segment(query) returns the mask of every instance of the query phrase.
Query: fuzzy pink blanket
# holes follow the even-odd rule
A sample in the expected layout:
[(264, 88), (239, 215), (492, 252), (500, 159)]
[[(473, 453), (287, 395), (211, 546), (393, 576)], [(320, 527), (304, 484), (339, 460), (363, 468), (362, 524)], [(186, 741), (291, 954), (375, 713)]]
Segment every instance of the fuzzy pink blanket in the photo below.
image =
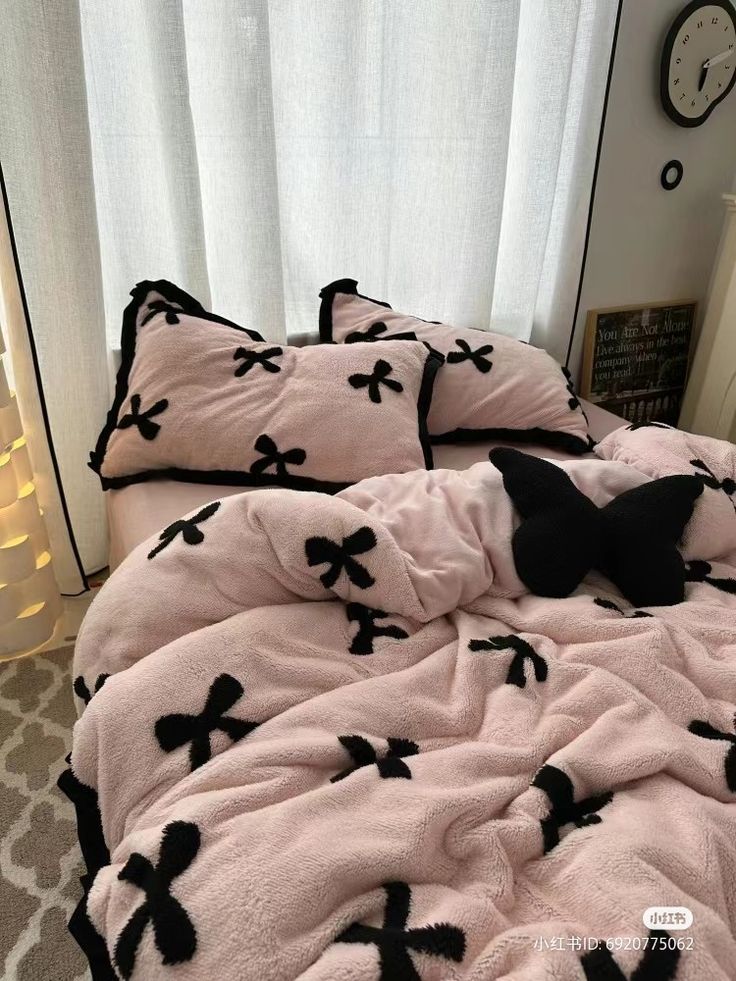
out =
[[(592, 572), (569, 599), (529, 596), (516, 574), (509, 541), (518, 519), (494, 466), (370, 478), (335, 497), (281, 490), (256, 491), (212, 503), (137, 548), (102, 589), (80, 631), (74, 662), (81, 717), (75, 728), (70, 770), (60, 780), (77, 805), (89, 894), (71, 922), (98, 978), (368, 981), (463, 979), (621, 979), (698, 981), (736, 978), (736, 513), (728, 479), (736, 477), (736, 447), (690, 436), (686, 446), (669, 446), (682, 473), (710, 473), (682, 547), (689, 570), (686, 602), (671, 607), (631, 610), (607, 580)], [(599, 505), (659, 474), (616, 460), (561, 463), (576, 485)], [(653, 458), (663, 435), (655, 428), (616, 437), (632, 440)], [(643, 916), (650, 907), (678, 907), (673, 912)]]

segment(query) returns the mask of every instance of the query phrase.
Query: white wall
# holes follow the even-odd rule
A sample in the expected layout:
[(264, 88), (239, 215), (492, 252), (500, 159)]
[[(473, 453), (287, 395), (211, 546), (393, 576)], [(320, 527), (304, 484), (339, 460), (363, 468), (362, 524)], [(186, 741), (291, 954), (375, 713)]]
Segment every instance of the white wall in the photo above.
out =
[[(736, 168), (736, 87), (702, 126), (689, 129), (675, 125), (663, 111), (658, 92), (660, 57), (664, 38), (674, 17), (685, 4), (685, 0), (624, 0), (607, 113), (587, 261), (570, 365), (576, 378), (579, 371), (587, 309), (691, 297), (704, 302), (725, 213), (720, 194), (732, 190)], [(673, 157), (682, 160), (684, 176), (677, 189), (666, 192), (659, 184), (663, 165)]]

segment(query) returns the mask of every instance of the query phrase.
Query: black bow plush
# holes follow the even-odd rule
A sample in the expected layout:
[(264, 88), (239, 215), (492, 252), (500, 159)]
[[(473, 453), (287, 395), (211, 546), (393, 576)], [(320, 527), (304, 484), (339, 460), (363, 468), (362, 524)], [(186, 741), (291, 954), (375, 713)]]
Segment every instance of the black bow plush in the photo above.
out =
[(669, 606), (683, 601), (687, 569), (677, 547), (703, 486), (702, 478), (685, 475), (667, 476), (622, 493), (601, 509), (577, 489), (567, 474), (556, 465), (509, 448), (495, 448), (488, 457), (502, 473), (504, 486), (522, 519), (511, 540), (517, 574), (533, 594), (551, 597), (568, 597), (593, 567), (608, 577), (633, 606)]

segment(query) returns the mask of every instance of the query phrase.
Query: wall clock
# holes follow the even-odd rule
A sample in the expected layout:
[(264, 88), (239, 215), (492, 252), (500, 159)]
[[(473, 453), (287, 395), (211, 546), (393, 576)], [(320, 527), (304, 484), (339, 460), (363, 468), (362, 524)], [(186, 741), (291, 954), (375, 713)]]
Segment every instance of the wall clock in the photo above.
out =
[(736, 12), (728, 0), (693, 0), (678, 14), (667, 35), (662, 56), (660, 89), (663, 107), (672, 120), (681, 126), (694, 127), (705, 122), (713, 110), (730, 92), (736, 80)]

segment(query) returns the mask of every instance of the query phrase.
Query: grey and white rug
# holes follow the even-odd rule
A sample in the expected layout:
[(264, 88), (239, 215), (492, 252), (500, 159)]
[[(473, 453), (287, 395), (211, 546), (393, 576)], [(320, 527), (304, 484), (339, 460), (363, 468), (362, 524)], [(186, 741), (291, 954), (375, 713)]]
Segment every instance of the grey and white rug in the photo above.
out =
[(69, 647), (0, 664), (0, 879), (0, 977), (14, 981), (74, 981), (89, 978), (83, 955), (68, 932), (66, 924), (82, 893), (79, 882), (82, 866), (72, 805), (56, 787), (56, 780), (64, 768), (76, 716), (71, 691), (70, 667), (73, 648)]

